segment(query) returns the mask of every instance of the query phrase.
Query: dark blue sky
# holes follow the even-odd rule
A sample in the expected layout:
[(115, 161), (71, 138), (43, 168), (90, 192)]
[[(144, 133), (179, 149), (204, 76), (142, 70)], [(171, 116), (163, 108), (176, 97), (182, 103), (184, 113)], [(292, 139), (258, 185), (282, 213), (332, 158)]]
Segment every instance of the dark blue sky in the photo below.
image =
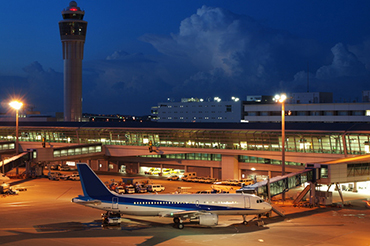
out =
[[(228, 1), (222, 0), (109, 0), (101, 1), (81, 0), (76, 2), (85, 12), (85, 19), (88, 23), (83, 66), (83, 113), (113, 113), (142, 115), (150, 113), (150, 108), (169, 97), (178, 101), (183, 97), (195, 97), (204, 98), (218, 96), (225, 100), (235, 95), (243, 99), (248, 95), (272, 95), (278, 92), (307, 92), (307, 64), (309, 65), (310, 91), (334, 92), (334, 101), (360, 101), (362, 90), (370, 90), (370, 1), (285, 1), (265, 0), (257, 1), (235, 0)], [(19, 94), (28, 105), (43, 113), (63, 112), (63, 69), (62, 50), (58, 26), (58, 22), (62, 20), (61, 11), (69, 5), (69, 1), (57, 1), (43, 0), (35, 1), (15, 0), (2, 3), (3, 12), (1, 16), (0, 77), (2, 112), (7, 112), (6, 100)]]

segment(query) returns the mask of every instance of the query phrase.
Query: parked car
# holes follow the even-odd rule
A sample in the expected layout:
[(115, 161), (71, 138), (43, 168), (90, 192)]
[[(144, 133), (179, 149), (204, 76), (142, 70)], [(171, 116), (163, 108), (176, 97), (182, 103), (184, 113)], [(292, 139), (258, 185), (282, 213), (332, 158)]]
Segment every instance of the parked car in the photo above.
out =
[(60, 181), (61, 180), (68, 180), (70, 177), (70, 175), (58, 173)]
[(120, 225), (121, 223), (121, 217), (120, 213), (117, 213), (108, 211), (107, 213), (102, 214), (102, 216), (103, 224), (108, 225)]
[(214, 178), (206, 178), (205, 180), (204, 178), (204, 183), (210, 183), (210, 184), (215, 182), (218, 180)]
[(177, 175), (172, 175), (168, 177), (167, 180), (174, 181), (175, 181), (179, 180), (179, 176)]
[(80, 180), (80, 178), (79, 174), (73, 174), (69, 176), (70, 181), (71, 180), (78, 181)]
[(145, 185), (139, 185), (139, 184), (135, 186), (135, 189), (136, 193), (146, 193), (147, 191), (147, 187), (143, 186)]
[(193, 182), (199, 182), (201, 178), (199, 177), (190, 177), (192, 178), (188, 179), (188, 181)]
[(60, 179), (61, 173), (59, 172), (49, 172), (48, 175), (48, 179), (50, 180), (54, 180), (59, 181)]
[(59, 166), (59, 170), (62, 171), (69, 171), (70, 169), (70, 167), (68, 166)]
[(125, 192), (125, 188), (122, 186), (118, 186), (115, 188), (115, 192), (119, 194), (124, 194)]
[(197, 177), (193, 176), (189, 177), (186, 178), (184, 177), (183, 176), (182, 180), (188, 182), (193, 182), (193, 179), (197, 179)]
[(254, 180), (250, 179), (242, 179), (240, 180), (239, 181), (239, 185), (241, 186), (245, 186), (249, 185), (254, 184)]
[(204, 190), (202, 191), (197, 191), (196, 194), (210, 194), (213, 192), (209, 190)]
[(130, 194), (131, 194), (135, 193), (135, 189), (133, 185), (127, 185), (125, 188), (125, 193)]
[(164, 188), (161, 184), (150, 184), (147, 186), (147, 190), (150, 192), (160, 192), (165, 190), (165, 186)]

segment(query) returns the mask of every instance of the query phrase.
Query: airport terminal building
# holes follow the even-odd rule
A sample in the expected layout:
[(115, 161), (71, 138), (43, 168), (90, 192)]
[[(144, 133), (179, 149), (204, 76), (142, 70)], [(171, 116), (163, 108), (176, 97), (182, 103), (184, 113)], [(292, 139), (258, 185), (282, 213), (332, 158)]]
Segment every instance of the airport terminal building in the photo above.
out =
[[(199, 176), (223, 179), (239, 179), (260, 176), (268, 176), (272, 177), (281, 175), (282, 165), (282, 148), (281, 123), (177, 123), (137, 122), (24, 122), (19, 123), (19, 147), (20, 153), (31, 152), (33, 167), (52, 164), (86, 162), (95, 170), (144, 174), (147, 169), (154, 168), (179, 170), (183, 172), (197, 172)], [(368, 123), (286, 123), (285, 162), (286, 172), (294, 172), (304, 169), (308, 163), (323, 163), (347, 157), (365, 156), (369, 154), (370, 128)], [(0, 122), (0, 153), (3, 160), (14, 155), (16, 130), (13, 122)], [(361, 160), (361, 168), (369, 169), (369, 160)]]

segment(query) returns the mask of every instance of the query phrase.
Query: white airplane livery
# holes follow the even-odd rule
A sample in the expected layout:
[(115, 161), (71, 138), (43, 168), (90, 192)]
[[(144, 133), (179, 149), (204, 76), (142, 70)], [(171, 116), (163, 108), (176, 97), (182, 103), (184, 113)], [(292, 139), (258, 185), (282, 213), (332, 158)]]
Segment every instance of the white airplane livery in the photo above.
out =
[(218, 215), (242, 215), (244, 220), (243, 223), (247, 224), (246, 215), (267, 215), (272, 209), (271, 205), (255, 195), (239, 193), (235, 194), (165, 194), (133, 195), (135, 194), (120, 195), (109, 190), (87, 164), (77, 164), (83, 191), (83, 195), (73, 198), (72, 202), (86, 206), (106, 211), (129, 215), (150, 216), (172, 217), (177, 228), (182, 229), (184, 226), (183, 221), (186, 220), (194, 221), (204, 226), (214, 226), (218, 224)]

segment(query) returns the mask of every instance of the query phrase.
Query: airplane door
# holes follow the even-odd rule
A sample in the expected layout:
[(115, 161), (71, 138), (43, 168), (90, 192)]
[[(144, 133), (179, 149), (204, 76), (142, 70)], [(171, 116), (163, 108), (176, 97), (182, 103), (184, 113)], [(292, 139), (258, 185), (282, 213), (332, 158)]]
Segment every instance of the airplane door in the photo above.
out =
[(112, 200), (112, 209), (118, 209), (118, 197), (113, 197)]
[(244, 200), (245, 208), (250, 208), (250, 199), (247, 195), (245, 198), (244, 196)]
[(196, 200), (196, 204), (195, 202), (197, 208), (198, 206), (199, 208), (199, 200)]

